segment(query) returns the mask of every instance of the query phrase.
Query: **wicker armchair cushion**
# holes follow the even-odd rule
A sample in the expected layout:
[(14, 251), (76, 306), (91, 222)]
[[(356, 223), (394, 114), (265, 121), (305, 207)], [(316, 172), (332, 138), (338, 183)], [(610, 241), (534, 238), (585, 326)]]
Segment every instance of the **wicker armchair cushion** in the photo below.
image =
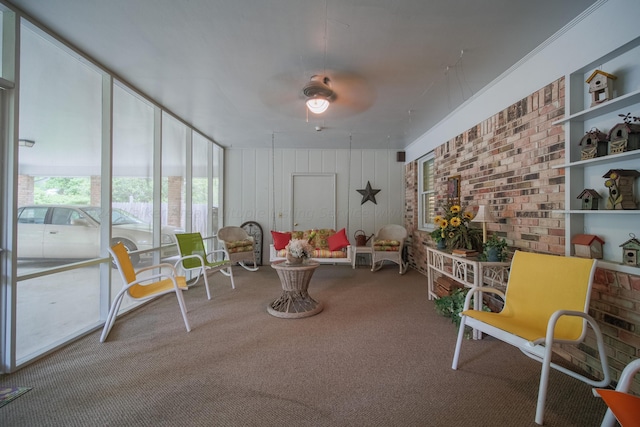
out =
[(253, 240), (249, 239), (234, 241), (226, 243), (227, 251), (230, 253), (246, 252), (253, 251)]

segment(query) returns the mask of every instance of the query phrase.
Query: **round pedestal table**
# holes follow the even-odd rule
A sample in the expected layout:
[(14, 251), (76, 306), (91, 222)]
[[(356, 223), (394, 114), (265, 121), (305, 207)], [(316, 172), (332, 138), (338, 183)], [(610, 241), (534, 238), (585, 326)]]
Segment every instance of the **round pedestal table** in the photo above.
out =
[(308, 286), (312, 276), (319, 263), (315, 261), (308, 261), (301, 264), (290, 264), (285, 261), (278, 261), (271, 264), (271, 267), (277, 271), (282, 285), (283, 291), (279, 298), (270, 304), (267, 309), (268, 313), (274, 316), (282, 318), (300, 318), (312, 316), (322, 311), (323, 305), (309, 296), (308, 291)]

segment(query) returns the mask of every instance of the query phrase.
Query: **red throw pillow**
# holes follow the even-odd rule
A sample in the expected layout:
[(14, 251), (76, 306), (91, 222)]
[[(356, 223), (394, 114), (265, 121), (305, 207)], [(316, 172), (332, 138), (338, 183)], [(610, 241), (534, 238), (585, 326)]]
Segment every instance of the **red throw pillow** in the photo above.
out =
[(284, 233), (275, 231), (271, 231), (272, 236), (274, 244), (274, 248), (277, 250), (281, 250), (284, 249), (291, 239), (291, 233)]
[(332, 235), (327, 238), (328, 243), (330, 251), (337, 251), (343, 249), (351, 244), (346, 236), (346, 232), (344, 228)]

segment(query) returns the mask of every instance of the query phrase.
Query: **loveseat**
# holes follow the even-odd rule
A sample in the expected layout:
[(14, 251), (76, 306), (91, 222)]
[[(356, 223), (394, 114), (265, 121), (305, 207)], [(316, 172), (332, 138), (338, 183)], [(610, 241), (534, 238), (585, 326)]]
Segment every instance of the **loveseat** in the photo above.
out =
[(314, 236), (309, 243), (314, 249), (311, 259), (323, 264), (344, 264), (351, 265), (352, 261), (352, 250), (344, 228), (337, 232), (332, 229), (319, 229), (300, 231), (291, 231), (283, 232), (271, 231), (273, 241), (270, 245), (270, 262), (272, 262), (286, 259), (286, 245), (293, 239), (301, 239), (308, 240), (311, 235), (315, 232)]

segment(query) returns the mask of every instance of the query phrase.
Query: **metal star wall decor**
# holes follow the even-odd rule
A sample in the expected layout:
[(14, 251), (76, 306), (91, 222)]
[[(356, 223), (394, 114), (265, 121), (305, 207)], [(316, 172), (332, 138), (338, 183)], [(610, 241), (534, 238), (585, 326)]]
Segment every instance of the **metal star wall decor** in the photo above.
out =
[(382, 190), (378, 189), (372, 189), (370, 182), (368, 181), (365, 189), (360, 189), (356, 190), (363, 196), (361, 203), (361, 205), (367, 202), (367, 201), (371, 201), (375, 204), (377, 204), (375, 197), (376, 194)]

